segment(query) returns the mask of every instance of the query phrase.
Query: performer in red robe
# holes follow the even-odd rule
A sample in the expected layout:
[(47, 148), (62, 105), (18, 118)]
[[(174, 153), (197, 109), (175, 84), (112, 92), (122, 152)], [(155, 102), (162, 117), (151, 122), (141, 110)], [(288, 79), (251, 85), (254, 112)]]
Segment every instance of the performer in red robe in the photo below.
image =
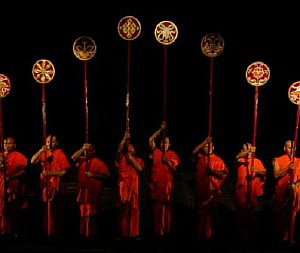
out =
[[(255, 208), (258, 202), (258, 198), (264, 194), (264, 189), (266, 170), (262, 162), (258, 159), (254, 157), (254, 163), (253, 168), (249, 167), (251, 166), (252, 155), (256, 154), (255, 153), (255, 147), (253, 147), (248, 143), (243, 145), (241, 152), (236, 156), (237, 162), (237, 177), (235, 191), (236, 216), (237, 228), (238, 236), (245, 238), (252, 236), (255, 228), (256, 219), (255, 214)], [(251, 192), (249, 195), (249, 189)]]
[(197, 157), (197, 160), (195, 178), (196, 189), (195, 196), (196, 207), (197, 223), (197, 233), (199, 238), (211, 239), (213, 232), (213, 220), (215, 216), (217, 210), (218, 204), (218, 199), (222, 193), (222, 187), (225, 179), (228, 173), (228, 170), (223, 160), (219, 157), (213, 153), (214, 147), (212, 142), (210, 138), (208, 138), (196, 147), (193, 151), (193, 155)]
[[(16, 143), (14, 138), (9, 137), (4, 140), (4, 155), (2, 152), (0, 155), (1, 168), (0, 175), (0, 234), (4, 234), (6, 232), (12, 236), (17, 237), (20, 231), (19, 223), (20, 219), (22, 201), (24, 200), (24, 194), (25, 186), (23, 182), (21, 182), (20, 177), (25, 174), (25, 169), (27, 166), (28, 162), (26, 157), (18, 151), (14, 150), (16, 146)], [(4, 191), (6, 187), (6, 195)]]
[(95, 150), (92, 144), (84, 144), (82, 148), (75, 152), (72, 157), (72, 160), (76, 161), (76, 165), (79, 169), (78, 178), (78, 190), (77, 201), (80, 207), (80, 236), (83, 236), (87, 238), (91, 236), (95, 236), (96, 232), (96, 227), (97, 223), (95, 220), (96, 215), (98, 211), (99, 203), (102, 191), (102, 180), (109, 176), (110, 176), (110, 171), (106, 164), (99, 159), (100, 158), (95, 157)]
[[(285, 154), (279, 157), (273, 158), (274, 175), (277, 181), (276, 182), (274, 197), (274, 207), (275, 219), (276, 233), (279, 241), (289, 241), (294, 242), (295, 236), (295, 227), (290, 230), (290, 226), (291, 214), (295, 224), (296, 215), (299, 210), (299, 199), (293, 203), (292, 197), (291, 186), (291, 175), (294, 169), (295, 177), (295, 181), (292, 185), (293, 189), (299, 192), (299, 186), (297, 182), (299, 178), (300, 168), (300, 159), (295, 157), (294, 161), (294, 165), (291, 164), (292, 146), (292, 142), (293, 141), (289, 140), (285, 142), (284, 150)], [(291, 230), (291, 234), (289, 233)]]
[(142, 159), (135, 156), (136, 151), (133, 145), (129, 142), (130, 134), (126, 131), (125, 135), (123, 139), (119, 145), (118, 150), (117, 158), (115, 163), (118, 170), (118, 197), (117, 206), (120, 212), (119, 219), (119, 223), (120, 233), (122, 237), (138, 238), (140, 235), (140, 205), (139, 207), (140, 199), (140, 174), (144, 168), (144, 164)]
[[(165, 141), (162, 140), (160, 144), (160, 148), (157, 148), (155, 142), (156, 138), (161, 134), (166, 125), (162, 124), (160, 129), (151, 136), (149, 140), (149, 144), (152, 151), (150, 157), (152, 160), (152, 165), (150, 187), (151, 195), (153, 202), (153, 221), (154, 231), (155, 235), (160, 236), (167, 236), (171, 234), (172, 218), (172, 199), (174, 184), (173, 178), (173, 174), (180, 162), (179, 156), (173, 151), (169, 149), (170, 144), (168, 136), (165, 139)], [(165, 146), (165, 156), (163, 153), (163, 142)]]
[(65, 174), (67, 169), (70, 168), (70, 164), (64, 152), (60, 149), (58, 147), (57, 137), (53, 135), (49, 135), (46, 140), (46, 144), (32, 157), (31, 162), (34, 164), (40, 162), (42, 167), (42, 170), (40, 176), (40, 182), (42, 194), (42, 200), (45, 204), (44, 221), (44, 226), (45, 232), (47, 236), (53, 236), (58, 234), (61, 227), (63, 221), (61, 216), (62, 194), (61, 178)]

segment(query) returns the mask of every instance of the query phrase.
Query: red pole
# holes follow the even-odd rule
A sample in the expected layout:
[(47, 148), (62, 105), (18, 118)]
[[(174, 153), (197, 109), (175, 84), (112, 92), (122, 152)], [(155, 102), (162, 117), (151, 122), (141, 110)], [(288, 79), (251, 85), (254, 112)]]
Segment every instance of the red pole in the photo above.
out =
[(88, 92), (87, 75), (87, 61), (85, 60), (83, 61), (84, 65), (84, 99), (85, 117), (85, 143), (89, 143), (89, 137), (88, 139), (89, 134), (89, 130), (88, 113)]
[(129, 126), (130, 120), (130, 85), (130, 76), (131, 52), (131, 42), (132, 41), (128, 40), (127, 51), (127, 78), (126, 95), (126, 132), (127, 130), (129, 133), (130, 128), (130, 124)]
[[(294, 241), (295, 233), (295, 225), (296, 213), (294, 209), (294, 204), (295, 192), (292, 190), (291, 199), (292, 201), (290, 215), (289, 238), (290, 242), (293, 242)], [(292, 147), (292, 154), (291, 161), (291, 165), (294, 165), (296, 155), (296, 151), (298, 136), (298, 131), (300, 119), (300, 105), (298, 105), (297, 109), (296, 124), (294, 132), (294, 139)], [(291, 171), (291, 175), (290, 184), (292, 185), (294, 183), (295, 179), (295, 169)], [(290, 188), (293, 189), (292, 187)]]
[[(45, 84), (42, 83), (41, 85), (42, 89), (42, 112), (43, 130), (43, 142), (45, 146), (46, 144), (47, 133), (46, 114), (46, 101)], [(46, 227), (47, 235), (49, 236), (51, 235), (50, 214), (50, 203), (48, 199), (48, 175), (46, 175)], [(49, 170), (47, 158), (46, 151), (44, 153), (46, 159), (45, 166), (45, 170), (47, 171)]]
[(210, 57), (210, 79), (209, 96), (209, 113), (208, 130), (208, 137), (211, 137), (212, 131), (212, 107), (213, 91), (213, 87), (214, 69), (214, 57)]
[[(167, 49), (167, 45), (164, 45), (164, 54), (163, 71), (163, 123), (166, 123), (167, 111), (167, 63), (168, 57), (167, 53), (168, 53)], [(165, 147), (165, 140), (167, 133), (167, 131), (166, 126), (163, 130), (163, 151), (164, 157), (166, 152)]]
[[(259, 92), (259, 88), (257, 85), (255, 88), (254, 108), (254, 122), (252, 140), (252, 148), (256, 147), (256, 142), (257, 124), (258, 105)], [(248, 205), (251, 209), (252, 205), (252, 181), (253, 173), (252, 169), (254, 168), (254, 164), (255, 152), (252, 151), (251, 158), (251, 162), (247, 169), (248, 169), (248, 175), (250, 175), (250, 177), (248, 181)]]

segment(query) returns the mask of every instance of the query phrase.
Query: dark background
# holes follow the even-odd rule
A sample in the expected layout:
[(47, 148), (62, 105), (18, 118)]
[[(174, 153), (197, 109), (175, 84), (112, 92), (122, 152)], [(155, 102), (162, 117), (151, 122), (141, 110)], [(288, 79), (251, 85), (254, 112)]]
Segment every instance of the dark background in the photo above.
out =
[[(90, 141), (95, 144), (99, 158), (108, 164), (114, 175), (114, 160), (118, 145), (124, 135), (125, 127), (126, 60), (127, 44), (117, 33), (117, 24), (123, 16), (132, 15), (139, 19), (142, 26), (142, 33), (132, 44), (131, 136), (138, 155), (149, 165), (149, 154), (148, 139), (160, 126), (162, 119), (162, 82), (163, 46), (155, 40), (154, 31), (156, 24), (163, 20), (171, 20), (177, 25), (179, 32), (177, 40), (168, 47), (168, 88), (167, 115), (168, 129), (173, 149), (178, 152), (182, 160), (176, 180), (185, 189), (192, 184), (193, 163), (190, 158), (193, 148), (206, 138), (208, 121), (209, 60), (201, 51), (199, 42), (206, 33), (219, 32), (225, 40), (225, 48), (222, 54), (215, 59), (213, 110), (213, 138), (216, 154), (223, 158), (231, 172), (224, 186), (227, 199), (224, 203), (232, 210), (232, 197), (235, 173), (234, 160), (243, 143), (251, 141), (253, 126), (254, 88), (245, 81), (245, 70), (253, 61), (262, 61), (270, 67), (271, 77), (267, 84), (260, 88), (257, 140), (257, 155), (267, 168), (266, 196), (270, 201), (273, 192), (272, 157), (281, 155), (284, 141), (292, 138), (295, 126), (296, 106), (290, 102), (287, 95), (288, 89), (292, 83), (299, 80), (299, 33), (296, 7), (288, 5), (278, 6), (265, 4), (239, 6), (228, 3), (180, 3), (182, 5), (146, 3), (133, 6), (114, 4), (103, 5), (87, 1), (83, 3), (39, 3), (4, 4), (2, 9), (0, 49), (0, 71), (11, 79), (12, 91), (3, 103), (5, 136), (16, 136), (18, 149), (29, 158), (42, 146), (41, 86), (32, 77), (32, 66), (38, 59), (47, 58), (54, 64), (56, 71), (53, 81), (46, 85), (47, 103), (47, 132), (56, 134), (59, 138), (60, 146), (69, 157), (84, 143), (83, 76), (83, 63), (76, 58), (72, 51), (73, 42), (80, 36), (91, 36), (97, 44), (97, 54), (88, 63), (88, 77), (90, 120)], [(30, 181), (35, 183), (38, 178), (38, 167), (29, 166)], [(192, 202), (192, 194), (178, 195), (187, 206)], [(115, 184), (111, 181), (107, 188)]]

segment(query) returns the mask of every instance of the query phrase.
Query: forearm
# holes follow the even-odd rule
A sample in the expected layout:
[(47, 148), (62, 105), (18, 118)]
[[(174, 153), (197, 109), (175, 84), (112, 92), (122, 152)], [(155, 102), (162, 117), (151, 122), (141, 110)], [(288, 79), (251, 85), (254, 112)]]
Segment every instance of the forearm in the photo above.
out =
[(124, 137), (118, 147), (118, 151), (116, 152), (121, 153), (122, 152), (125, 146), (126, 140)]
[(160, 133), (161, 133), (162, 129), (160, 129), (154, 133), (149, 139), (149, 145), (152, 150), (156, 147), (155, 142), (156, 139)]
[(74, 161), (76, 161), (78, 158), (79, 160), (79, 158), (82, 154), (84, 151), (84, 150), (82, 147), (81, 149), (77, 151), (72, 155), (71, 159)]
[(40, 160), (41, 153), (45, 151), (40, 150), (34, 155), (33, 156), (31, 160), (31, 163), (34, 164), (38, 163)]
[(128, 155), (128, 160), (138, 172), (141, 172), (142, 170), (142, 166), (133, 158), (129, 156)]

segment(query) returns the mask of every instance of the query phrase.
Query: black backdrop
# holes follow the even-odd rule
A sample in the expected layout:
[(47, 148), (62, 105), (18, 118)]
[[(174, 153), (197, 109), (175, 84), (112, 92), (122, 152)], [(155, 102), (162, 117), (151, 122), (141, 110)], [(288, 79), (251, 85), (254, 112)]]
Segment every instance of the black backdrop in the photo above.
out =
[[(213, 105), (213, 138), (216, 153), (224, 159), (234, 176), (234, 158), (243, 143), (252, 141), (254, 88), (245, 81), (245, 71), (248, 65), (255, 61), (264, 61), (271, 69), (271, 77), (268, 83), (260, 89), (257, 142), (257, 157), (261, 159), (267, 168), (270, 183), (272, 179), (272, 158), (281, 154), (284, 141), (293, 137), (296, 113), (296, 106), (289, 101), (287, 95), (289, 86), (299, 79), (299, 49), (297, 18), (292, 7), (272, 6), (265, 5), (255, 6), (232, 6), (228, 3), (221, 6), (201, 3), (194, 6), (186, 4), (179, 7), (154, 6), (155, 3), (132, 7), (118, 5), (100, 6), (90, 2), (82, 4), (68, 3), (64, 7), (54, 3), (30, 4), (25, 2), (17, 7), (10, 4), (4, 5), (2, 11), (0, 49), (1, 49), (0, 72), (10, 77), (12, 88), (11, 93), (4, 100), (4, 127), (6, 136), (15, 136), (20, 150), (30, 158), (42, 145), (41, 88), (34, 80), (31, 73), (32, 67), (36, 60), (43, 58), (51, 60), (57, 69), (54, 80), (46, 86), (47, 102), (47, 121), (48, 133), (58, 134), (61, 147), (69, 156), (83, 144), (84, 136), (83, 85), (83, 63), (73, 55), (72, 44), (78, 36), (90, 36), (95, 40), (98, 48), (95, 57), (88, 62), (88, 75), (90, 118), (90, 139), (95, 145), (99, 156), (114, 170), (114, 160), (118, 144), (123, 136), (125, 128), (126, 43), (117, 33), (117, 24), (124, 15), (133, 15), (140, 20), (142, 27), (141, 35), (132, 44), (131, 135), (139, 156), (147, 161), (149, 152), (148, 139), (153, 132), (160, 127), (162, 115), (162, 77), (163, 47), (154, 39), (154, 29), (157, 23), (163, 20), (172, 20), (180, 30), (177, 41), (168, 47), (168, 85), (167, 118), (172, 148), (178, 152), (182, 160), (180, 170), (182, 174), (194, 170), (190, 158), (193, 148), (206, 137), (208, 116), (209, 59), (200, 51), (200, 41), (206, 33), (215, 32), (220, 33), (225, 41), (225, 48), (222, 54), (215, 59), (214, 96)], [(272, 182), (266, 192), (272, 193)]]

